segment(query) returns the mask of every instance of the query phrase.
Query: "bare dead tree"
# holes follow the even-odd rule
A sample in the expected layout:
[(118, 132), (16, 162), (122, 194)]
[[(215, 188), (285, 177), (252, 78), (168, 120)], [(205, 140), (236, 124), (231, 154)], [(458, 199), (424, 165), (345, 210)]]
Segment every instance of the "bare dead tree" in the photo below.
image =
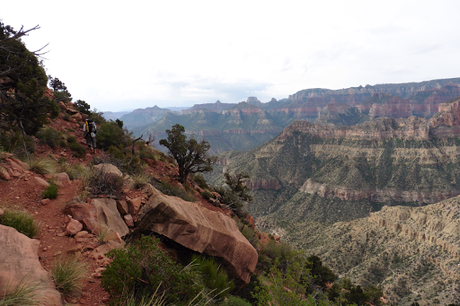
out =
[(133, 139), (132, 148), (132, 156), (128, 164), (129, 167), (131, 167), (133, 161), (135, 156), (135, 143), (140, 140), (142, 139), (143, 135), (141, 135), (141, 136), (134, 140)]
[[(144, 142), (148, 145), (149, 145), (155, 141), (156, 137), (155, 133), (149, 133), (149, 139), (146, 141)], [(153, 147), (153, 144), (152, 145)]]

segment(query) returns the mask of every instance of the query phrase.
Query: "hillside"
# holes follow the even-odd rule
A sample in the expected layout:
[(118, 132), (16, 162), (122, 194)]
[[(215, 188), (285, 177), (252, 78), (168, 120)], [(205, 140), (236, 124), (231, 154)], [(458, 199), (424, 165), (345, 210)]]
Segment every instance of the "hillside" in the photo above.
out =
[(348, 222), (340, 222), (330, 225), (306, 222), (287, 227), (287, 237), (297, 246), (321, 257), (325, 263), (341, 276), (363, 285), (381, 285), (388, 300), (397, 305), (409, 305), (415, 300), (421, 305), (446, 305), (455, 301), (460, 301), (460, 268), (458, 264), (460, 253), (460, 197), (455, 197), (423, 207), (394, 207), (384, 206), (382, 210), (371, 214), (367, 217)]

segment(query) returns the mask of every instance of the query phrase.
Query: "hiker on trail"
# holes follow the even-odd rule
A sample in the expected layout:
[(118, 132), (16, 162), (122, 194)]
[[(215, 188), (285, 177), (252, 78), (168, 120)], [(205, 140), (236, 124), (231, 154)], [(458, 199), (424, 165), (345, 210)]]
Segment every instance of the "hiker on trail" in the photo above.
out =
[(93, 120), (89, 119), (87, 119), (84, 124), (83, 127), (83, 132), (85, 132), (85, 136), (86, 142), (92, 153), (95, 153), (96, 145), (96, 137), (97, 129), (96, 125)]

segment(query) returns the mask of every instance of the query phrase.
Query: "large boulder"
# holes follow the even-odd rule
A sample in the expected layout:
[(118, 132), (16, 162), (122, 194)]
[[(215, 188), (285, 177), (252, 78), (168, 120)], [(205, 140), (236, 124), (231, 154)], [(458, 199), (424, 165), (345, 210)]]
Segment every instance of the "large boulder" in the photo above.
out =
[(35, 297), (36, 301), (40, 301), (42, 305), (55, 306), (62, 305), (60, 293), (56, 290), (50, 274), (41, 266), (38, 256), (39, 240), (31, 239), (10, 227), (0, 225), (0, 287), (2, 290), (1, 295), (4, 289), (8, 293), (21, 283), (33, 286), (36, 286)]
[(119, 212), (117, 207), (117, 203), (114, 199), (104, 198), (95, 198), (91, 200), (91, 205), (95, 206), (97, 210), (97, 217), (98, 223), (104, 227), (111, 229), (118, 233), (120, 237), (124, 237), (125, 235), (129, 233), (129, 229), (124, 220), (121, 216)]
[(191, 250), (216, 257), (222, 260), (231, 276), (248, 284), (256, 266), (258, 256), (256, 250), (240, 232), (234, 220), (224, 214), (209, 210), (196, 203), (187, 202), (179, 198), (164, 195), (157, 191), (153, 191), (149, 201), (141, 210), (135, 231), (143, 233), (152, 231), (162, 235)]

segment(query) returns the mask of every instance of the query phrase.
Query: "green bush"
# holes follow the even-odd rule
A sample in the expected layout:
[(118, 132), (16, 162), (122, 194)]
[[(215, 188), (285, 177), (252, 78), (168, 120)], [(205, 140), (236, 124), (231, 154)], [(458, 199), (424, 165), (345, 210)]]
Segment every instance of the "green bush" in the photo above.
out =
[(86, 152), (87, 148), (83, 146), (76, 142), (68, 142), (68, 146), (74, 153), (73, 155), (78, 158), (82, 157)]
[(198, 174), (191, 174), (191, 178), (203, 189), (210, 189), (210, 188), (207, 183), (205, 178), (204, 177), (201, 173), (196, 173)]
[(176, 196), (181, 198), (186, 201), (192, 202), (196, 200), (192, 192), (188, 192), (185, 190), (180, 186), (174, 185), (171, 183), (163, 181), (156, 181), (156, 180), (152, 182), (153, 186), (163, 193), (167, 195)]
[(166, 304), (184, 305), (196, 298), (201, 296), (204, 291), (204, 286), (201, 281), (198, 274), (188, 266), (184, 268), (179, 264), (175, 263), (159, 246), (159, 240), (153, 238), (148, 236), (142, 236), (140, 240), (134, 242), (124, 249), (115, 249), (109, 252), (107, 256), (113, 259), (102, 273), (102, 286), (116, 299), (121, 300), (133, 295), (139, 298), (152, 296), (156, 292), (160, 294), (164, 294)]
[(40, 141), (40, 143), (45, 144), (46, 144), (53, 149), (57, 148), (61, 140), (65, 139), (64, 138), (61, 132), (58, 131), (53, 128), (48, 126), (45, 126), (40, 129), (36, 135), (36, 136)]
[(230, 295), (226, 300), (219, 304), (219, 306), (251, 306), (251, 303), (241, 297), (235, 296)]
[(42, 192), (42, 197), (45, 199), (54, 199), (58, 197), (59, 186), (57, 185), (53, 182), (51, 182), (47, 188)]
[(29, 154), (35, 152), (35, 146), (34, 142), (31, 138), (25, 137), (18, 131), (14, 132), (10, 131), (7, 131), (0, 129), (0, 144), (6, 152), (14, 152), (18, 156), (25, 157)]
[(86, 263), (79, 261), (77, 257), (65, 257), (63, 258), (59, 258), (54, 260), (51, 273), (57, 289), (60, 293), (66, 297), (74, 296), (78, 296), (84, 286), (83, 280), (86, 275), (87, 271), (87, 267)]
[(1, 217), (0, 215), (0, 224), (11, 227), (15, 228), (19, 232), (25, 235), (30, 238), (34, 238), (40, 231), (40, 226), (39, 222), (35, 221), (32, 215), (24, 211), (7, 209)]
[(123, 129), (118, 126), (115, 122), (111, 121), (102, 124), (99, 129), (97, 135), (97, 141), (99, 146), (104, 150), (108, 150), (110, 146), (118, 147), (120, 144), (123, 147), (127, 147), (130, 143), (130, 136), (126, 135)]
[(235, 288), (233, 281), (228, 279), (228, 276), (225, 270), (216, 263), (212, 257), (208, 259), (202, 257), (194, 256), (192, 260), (193, 269), (200, 272), (201, 276), (206, 287), (212, 291), (215, 298), (219, 300), (224, 298)]

